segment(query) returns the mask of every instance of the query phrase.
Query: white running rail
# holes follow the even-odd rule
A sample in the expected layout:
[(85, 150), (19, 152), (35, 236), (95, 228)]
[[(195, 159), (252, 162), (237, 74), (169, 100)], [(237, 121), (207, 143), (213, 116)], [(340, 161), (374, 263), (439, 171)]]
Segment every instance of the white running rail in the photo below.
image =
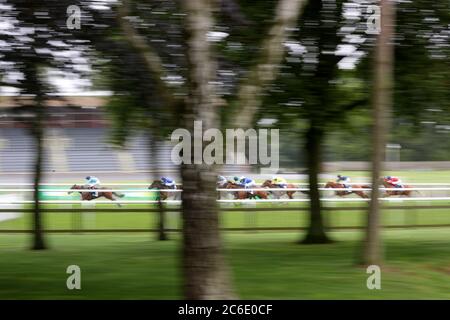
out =
[[(132, 204), (148, 204), (159, 203), (159, 200), (117, 200), (113, 201), (97, 200), (92, 201), (74, 200), (41, 200), (40, 204), (78, 204), (82, 203), (103, 204), (121, 204), (125, 203)], [(240, 200), (225, 199), (216, 201), (220, 203), (237, 203), (241, 202), (250, 203), (256, 203), (287, 202), (309, 202), (309, 199), (246, 199)], [(450, 201), (450, 197), (430, 197), (426, 198), (379, 198), (380, 201), (394, 202), (415, 201)], [(330, 202), (367, 202), (371, 199), (355, 198), (322, 198), (321, 201)], [(35, 202), (32, 200), (25, 200), (21, 201), (0, 201), (0, 204), (31, 204)], [(162, 203), (166, 203), (181, 204), (181, 200), (161, 200)]]
[[(106, 185), (117, 186), (150, 186), (151, 182), (147, 183), (105, 183)], [(450, 186), (450, 183), (430, 183), (408, 182), (408, 184), (412, 185), (423, 186)], [(4, 183), (0, 182), (0, 186), (33, 186), (33, 183)], [(41, 183), (40, 186), (69, 186), (73, 185), (73, 183)], [(371, 185), (371, 182), (355, 182), (353, 183), (347, 183), (350, 185)], [(310, 185), (307, 183), (289, 183), (294, 185), (301, 186), (306, 185), (304, 186)], [(320, 182), (319, 185), (324, 185), (327, 183)]]
[[(95, 192), (96, 190), (102, 192), (176, 192), (183, 192), (183, 189), (40, 189), (39, 192), (55, 192), (66, 193), (71, 192), (75, 193), (80, 192)], [(309, 188), (247, 188), (249, 189), (242, 188), (237, 189), (216, 189), (216, 191), (225, 192), (252, 191), (276, 191), (280, 192), (299, 191), (309, 191)], [(450, 187), (441, 187), (419, 188), (388, 188), (380, 187), (379, 190), (390, 191), (450, 191)], [(317, 188), (321, 191), (371, 191), (371, 188), (357, 188), (353, 189), (343, 188)], [(0, 192), (34, 192), (34, 189), (9, 188), (1, 188)]]

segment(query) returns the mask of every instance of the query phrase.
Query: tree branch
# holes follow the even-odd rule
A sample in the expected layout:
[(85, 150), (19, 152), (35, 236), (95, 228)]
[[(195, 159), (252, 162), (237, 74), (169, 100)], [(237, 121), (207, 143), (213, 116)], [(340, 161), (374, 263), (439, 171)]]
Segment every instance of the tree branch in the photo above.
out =
[(126, 0), (121, 0), (123, 4), (118, 6), (117, 13), (117, 21), (130, 45), (140, 54), (149, 72), (154, 75), (154, 79), (157, 90), (162, 99), (169, 108), (175, 105), (175, 99), (171, 91), (163, 79), (165, 77), (165, 73), (161, 59), (152, 47), (147, 42), (144, 37), (139, 34), (127, 18), (130, 16), (129, 7), (129, 2)]
[(276, 11), (275, 23), (270, 29), (268, 34), (262, 45), (261, 54), (256, 65), (250, 70), (248, 76), (244, 81), (239, 89), (237, 97), (237, 107), (230, 121), (235, 127), (244, 128), (251, 127), (254, 118), (262, 102), (262, 94), (265, 86), (271, 82), (276, 78), (278, 71), (278, 66), (282, 61), (285, 51), (283, 47), (283, 43), (287, 38), (289, 34), (289, 29), (294, 27), (302, 9), (308, 0), (279, 0)]

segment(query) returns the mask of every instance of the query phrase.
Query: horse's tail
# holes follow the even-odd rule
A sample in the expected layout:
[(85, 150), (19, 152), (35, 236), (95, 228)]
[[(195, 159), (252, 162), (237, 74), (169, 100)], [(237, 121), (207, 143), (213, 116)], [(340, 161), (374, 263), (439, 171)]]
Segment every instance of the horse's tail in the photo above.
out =
[(126, 195), (125, 194), (121, 194), (116, 192), (113, 192), (113, 195), (118, 196), (116, 197), (122, 198)]

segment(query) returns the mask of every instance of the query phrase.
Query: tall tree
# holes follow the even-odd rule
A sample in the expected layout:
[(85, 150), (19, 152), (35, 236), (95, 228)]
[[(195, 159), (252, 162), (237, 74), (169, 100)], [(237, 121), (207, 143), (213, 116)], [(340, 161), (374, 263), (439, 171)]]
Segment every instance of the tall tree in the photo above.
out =
[[(128, 7), (128, 1), (124, 1), (118, 12), (119, 23), (130, 44), (141, 56), (145, 70), (152, 75), (162, 102), (168, 112), (178, 116), (182, 110), (182, 125), (193, 133), (194, 120), (203, 120), (203, 129), (216, 128), (220, 125), (219, 117), (221, 110), (216, 81), (217, 73), (217, 61), (211, 51), (208, 35), (213, 29), (213, 10), (214, 1), (206, 0), (182, 1), (182, 7), (185, 15), (184, 22), (185, 44), (187, 60), (186, 67), (187, 89), (181, 94), (175, 95), (167, 83), (167, 71), (156, 49), (148, 41), (137, 28), (138, 24), (132, 21)], [(185, 297), (192, 299), (234, 298), (235, 296), (224, 255), (219, 230), (219, 220), (215, 189), (217, 176), (216, 167), (203, 164), (182, 164), (181, 169), (183, 188), (182, 202), (183, 214), (183, 261)], [(254, 70), (258, 78), (264, 79), (252, 87), (261, 93), (260, 87), (268, 84), (273, 78), (274, 71), (281, 58), (277, 51), (284, 50), (281, 46), (285, 37), (286, 20), (280, 18), (279, 14), (285, 14), (287, 10), (296, 10), (294, 20), (298, 16), (300, 5), (304, 1), (296, 0), (280, 0), (278, 6), (285, 10), (278, 10), (274, 20), (277, 27), (275, 36), (269, 33), (270, 45), (264, 45), (260, 59), (256, 59)], [(225, 7), (229, 8), (237, 9), (234, 5)], [(297, 4), (293, 6), (286, 3)]]
[[(182, 199), (183, 203), (183, 257), (184, 287), (185, 297), (189, 299), (225, 299), (235, 297), (231, 284), (229, 271), (227, 265), (224, 261), (223, 248), (220, 237), (216, 189), (217, 172), (214, 165), (200, 164), (194, 164), (194, 153), (199, 150), (193, 148), (191, 154), (191, 164), (182, 163), (181, 168), (183, 187)], [(207, 35), (213, 25), (213, 2), (208, 0), (183, 1), (183, 6), (186, 13), (185, 29), (186, 35), (189, 72), (188, 78), (189, 96), (185, 106), (184, 117), (184, 127), (191, 132), (192, 138), (197, 139), (202, 137), (194, 137), (194, 121), (202, 121), (203, 130), (219, 127), (219, 115), (216, 95), (213, 83), (216, 72), (216, 66), (211, 53), (210, 44), (207, 40)], [(203, 153), (204, 145), (199, 152)]]
[(365, 104), (367, 99), (364, 92), (356, 93), (346, 87), (347, 80), (339, 68), (339, 64), (343, 57), (338, 52), (340, 46), (345, 44), (346, 31), (341, 31), (345, 23), (343, 16), (343, 1), (325, 0), (308, 1), (301, 19), (298, 23), (299, 29), (292, 37), (289, 53), (289, 59), (267, 102), (275, 105), (279, 113), (284, 113), (290, 115), (297, 115), (297, 121), (305, 122), (304, 136), (305, 142), (302, 152), (305, 156), (309, 184), (310, 212), (309, 225), (306, 234), (300, 242), (305, 244), (324, 243), (332, 242), (326, 233), (319, 190), (319, 177), (323, 155), (323, 143), (333, 124), (343, 121), (349, 111)]
[(34, 187), (33, 198), (33, 220), (32, 218), (33, 231), (32, 250), (41, 250), (46, 249), (46, 244), (44, 240), (43, 225), (39, 195), (40, 184), (42, 177), (42, 170), (44, 154), (44, 144), (43, 140), (44, 136), (43, 120), (45, 119), (45, 105), (43, 84), (39, 74), (37, 59), (31, 57), (23, 62), (23, 70), (25, 77), (23, 84), (25, 92), (35, 95), (30, 106), (32, 109), (34, 114), (34, 118), (31, 122), (31, 132), (34, 139), (35, 155), (33, 172), (34, 170), (33, 189)]
[[(6, 26), (0, 30), (0, 39), (3, 43), (0, 49), (0, 53), (3, 63), (0, 69), (4, 69), (1, 84), (15, 89), (18, 94), (15, 98), (20, 105), (19, 110), (25, 110), (32, 113), (33, 117), (28, 124), (35, 142), (34, 177), (33, 181), (34, 187), (34, 212), (32, 221), (33, 227), (33, 238), (32, 249), (39, 250), (46, 248), (43, 232), (42, 214), (39, 199), (39, 187), (42, 177), (42, 171), (44, 155), (44, 123), (46, 112), (46, 103), (54, 88), (49, 85), (50, 81), (48, 75), (49, 69), (63, 70), (74, 74), (78, 73), (70, 57), (67, 53), (75, 50), (82, 51), (84, 46), (72, 43), (73, 37), (67, 32), (66, 23), (68, 2), (62, 1), (41, 1), (9, 0), (2, 6), (0, 14)], [(12, 81), (8, 78), (13, 74)]]
[(373, 147), (372, 158), (372, 184), (371, 199), (368, 214), (366, 240), (363, 255), (363, 263), (367, 265), (378, 264), (382, 263), (382, 248), (380, 234), (380, 207), (379, 196), (380, 178), (383, 168), (384, 153), (387, 134), (389, 129), (389, 122), (392, 105), (393, 69), (394, 60), (393, 39), (395, 27), (395, 9), (393, 0), (380, 0), (380, 12), (381, 26), (377, 41), (374, 65), (374, 81), (372, 102), (374, 125), (373, 123), (372, 142)]

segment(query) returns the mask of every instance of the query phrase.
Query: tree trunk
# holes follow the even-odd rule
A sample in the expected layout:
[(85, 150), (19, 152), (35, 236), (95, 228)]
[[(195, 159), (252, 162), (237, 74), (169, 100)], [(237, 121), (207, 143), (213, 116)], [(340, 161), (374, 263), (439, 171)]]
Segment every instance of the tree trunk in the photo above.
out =
[(39, 189), (41, 180), (42, 170), (43, 155), (44, 151), (43, 144), (43, 132), (42, 123), (44, 110), (43, 109), (42, 103), (39, 98), (37, 98), (36, 109), (36, 117), (33, 130), (34, 130), (33, 134), (35, 139), (36, 155), (34, 167), (34, 191), (33, 195), (34, 199), (33, 226), (33, 241), (32, 250), (41, 250), (46, 249), (43, 233), (43, 226), (39, 198)]
[(320, 172), (321, 160), (321, 144), (324, 134), (323, 130), (311, 122), (310, 126), (306, 135), (306, 141), (307, 163), (309, 180), (310, 212), (310, 223), (308, 228), (306, 237), (300, 242), (306, 244), (320, 244), (333, 242), (326, 236), (321, 209), (320, 193), (318, 189), (318, 177)]
[[(181, 172), (183, 187), (182, 200), (183, 222), (183, 256), (184, 296), (188, 299), (229, 299), (235, 297), (231, 284), (230, 275), (225, 259), (219, 229), (219, 220), (216, 189), (217, 174), (215, 165), (206, 165), (203, 161), (199, 164), (181, 164)], [(194, 120), (202, 120), (203, 130), (211, 128), (219, 128), (217, 101), (214, 88), (215, 66), (211, 58), (210, 48), (207, 38), (207, 32), (212, 29), (212, 2), (208, 0), (191, 0), (182, 2), (186, 13), (186, 24), (187, 54), (189, 65), (188, 83), (189, 87), (189, 101), (185, 104), (184, 120), (186, 129), (193, 133)]]
[(383, 170), (383, 158), (392, 101), (392, 83), (393, 61), (393, 46), (391, 42), (394, 31), (394, 18), (395, 10), (393, 1), (389, 0), (381, 0), (381, 30), (378, 37), (375, 58), (375, 75), (373, 91), (373, 116), (374, 122), (372, 136), (373, 145), (372, 164), (372, 187), (371, 198), (368, 215), (366, 239), (364, 246), (362, 261), (363, 265), (381, 264), (382, 260), (382, 246), (380, 236), (380, 220), (379, 185), (379, 180)]
[(166, 217), (164, 208), (164, 204), (160, 201), (158, 203), (158, 240), (168, 240), (168, 237), (166, 232), (165, 221), (165, 217)]
[[(165, 221), (165, 215), (164, 204), (159, 201), (157, 205), (158, 209), (157, 230), (158, 228), (158, 240), (169, 240), (166, 232)], [(150, 158), (153, 165), (152, 169), (154, 177), (160, 177), (160, 172), (158, 171), (157, 158), (157, 145), (158, 139), (155, 135), (150, 133), (151, 140), (150, 143)], [(162, 199), (158, 192), (158, 200)]]

